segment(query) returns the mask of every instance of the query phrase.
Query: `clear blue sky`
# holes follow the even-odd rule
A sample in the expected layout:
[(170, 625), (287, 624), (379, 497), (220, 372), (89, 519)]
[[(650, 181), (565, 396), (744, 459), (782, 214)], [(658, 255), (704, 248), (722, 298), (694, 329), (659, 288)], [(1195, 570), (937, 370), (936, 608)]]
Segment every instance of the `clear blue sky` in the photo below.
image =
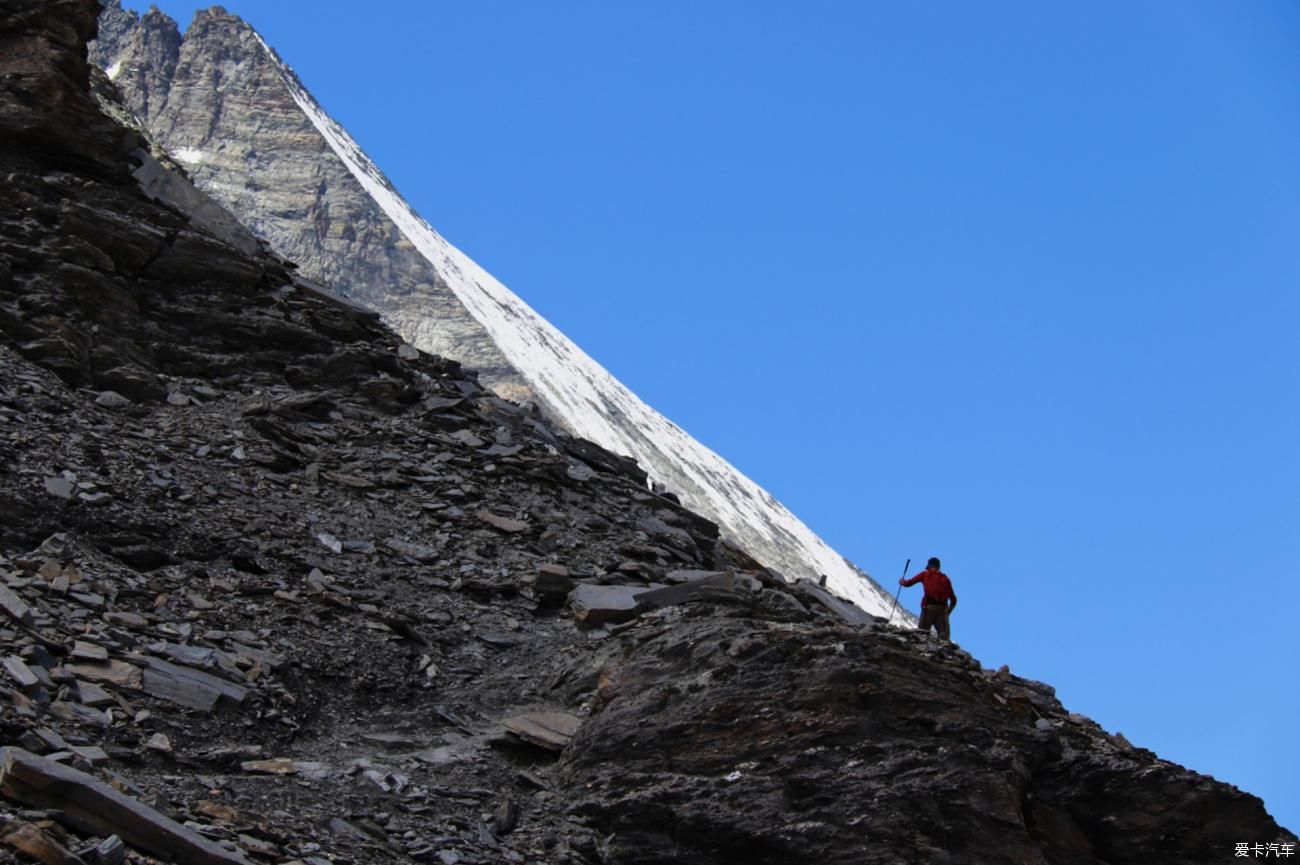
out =
[[(771, 491), (840, 551), (891, 586), (905, 561), (940, 555), (961, 597), (953, 635), (981, 661), (1055, 684), (1065, 704), (1165, 757), (1259, 794), (1280, 823), (1300, 831), (1296, 617), (1300, 612), (1300, 410), (1300, 7), (1290, 0), (1045, 3), (669, 2), (226, 2), (259, 30), (425, 217), (645, 399)], [(201, 3), (160, 2), (184, 27)]]

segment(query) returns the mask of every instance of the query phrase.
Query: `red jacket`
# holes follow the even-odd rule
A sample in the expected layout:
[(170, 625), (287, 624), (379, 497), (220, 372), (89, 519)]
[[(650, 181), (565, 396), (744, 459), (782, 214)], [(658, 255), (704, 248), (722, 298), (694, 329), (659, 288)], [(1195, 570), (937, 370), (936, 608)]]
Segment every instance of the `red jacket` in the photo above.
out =
[(913, 577), (903, 581), (902, 585), (907, 586), (914, 585), (918, 582), (924, 582), (924, 595), (922, 603), (923, 607), (928, 604), (942, 604), (950, 610), (956, 607), (957, 599), (950, 581), (946, 575), (939, 571), (932, 572), (927, 569)]

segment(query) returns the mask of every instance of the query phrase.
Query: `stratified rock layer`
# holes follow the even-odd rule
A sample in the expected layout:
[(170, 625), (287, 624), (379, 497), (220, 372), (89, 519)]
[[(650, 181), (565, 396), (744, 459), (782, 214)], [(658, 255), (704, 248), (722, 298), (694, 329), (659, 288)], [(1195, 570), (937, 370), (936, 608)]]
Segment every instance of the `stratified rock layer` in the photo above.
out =
[(688, 616), (684, 621), (632, 630), (603, 668), (602, 711), (586, 723), (560, 764), (578, 797), (572, 809), (614, 832), (615, 859), (620, 862), (777, 863), (1028, 863), (1056, 865), (1221, 861), (1245, 838), (1274, 833), (1254, 799), (1134, 748), (1084, 717), (1067, 713), (1046, 685), (984, 670), (963, 651), (935, 644), (917, 632), (866, 631), (738, 618), (723, 620)]

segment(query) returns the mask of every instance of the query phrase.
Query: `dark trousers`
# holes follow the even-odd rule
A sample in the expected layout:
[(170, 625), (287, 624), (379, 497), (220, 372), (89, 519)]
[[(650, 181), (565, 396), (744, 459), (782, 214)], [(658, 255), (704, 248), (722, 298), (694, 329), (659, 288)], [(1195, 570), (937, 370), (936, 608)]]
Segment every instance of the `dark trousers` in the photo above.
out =
[(932, 626), (937, 630), (940, 639), (946, 641), (950, 640), (950, 635), (948, 609), (946, 604), (925, 604), (922, 609), (922, 613), (918, 625), (919, 629), (928, 632)]

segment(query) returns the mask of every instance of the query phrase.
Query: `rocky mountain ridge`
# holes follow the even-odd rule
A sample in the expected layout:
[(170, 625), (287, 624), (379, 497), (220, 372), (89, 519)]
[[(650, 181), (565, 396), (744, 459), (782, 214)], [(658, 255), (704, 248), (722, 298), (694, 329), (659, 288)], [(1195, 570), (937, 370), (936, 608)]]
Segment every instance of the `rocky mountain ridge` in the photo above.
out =
[(364, 309), (300, 278), (193, 188), (150, 158), (137, 134), (96, 110), (83, 45), (95, 33), (96, 0), (15, 0), (0, 9), (0, 857), (0, 861), (239, 863), (892, 863), (1219, 863), (1244, 842), (1294, 852), (1296, 837), (1275, 825), (1257, 798), (1161, 759), (1063, 708), (1049, 686), (983, 667), (960, 648), (891, 626), (806, 582), (787, 584), (721, 538), (713, 522), (647, 490), (635, 465), (491, 393), (457, 363), (416, 351)]
[(340, 126), (330, 119), (293, 72), (247, 23), (217, 7), (199, 12), (182, 38), (175, 22), (156, 9), (139, 18), (110, 1), (91, 56), (110, 74), (127, 104), (150, 134), (183, 165), (199, 186), (241, 218), (251, 231), (301, 267), (302, 273), (380, 312), (386, 322), (418, 348), (463, 361), (494, 391), (517, 402), (537, 402), (566, 430), (636, 459), (650, 478), (720, 525), (729, 538), (790, 578), (827, 576), (828, 587), (866, 609), (887, 615), (893, 595), (845, 560), (768, 493), (643, 402), (478, 265), (449, 244), (407, 205), (379, 170)]

